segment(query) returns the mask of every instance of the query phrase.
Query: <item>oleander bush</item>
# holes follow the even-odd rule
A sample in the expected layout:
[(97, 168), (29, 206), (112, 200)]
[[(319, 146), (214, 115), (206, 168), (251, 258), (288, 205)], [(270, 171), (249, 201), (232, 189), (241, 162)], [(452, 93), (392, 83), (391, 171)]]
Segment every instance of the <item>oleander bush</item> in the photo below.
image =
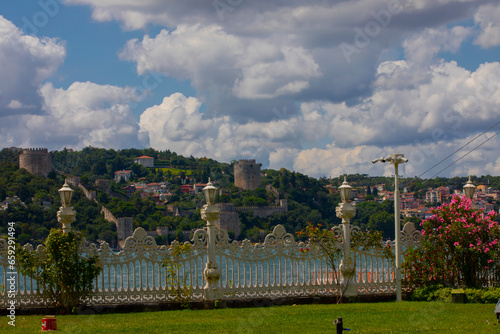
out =
[(455, 195), (449, 204), (445, 204), (432, 210), (433, 215), (422, 222), (422, 240), (421, 245), (408, 250), (403, 264), (404, 276), (410, 286), (434, 285), (441, 284), (445, 286), (460, 288), (480, 288), (490, 280), (492, 274), (497, 278), (500, 273), (500, 226), (496, 220), (497, 213), (493, 211), (488, 213), (472, 208), (471, 200), (464, 196), (460, 197)]

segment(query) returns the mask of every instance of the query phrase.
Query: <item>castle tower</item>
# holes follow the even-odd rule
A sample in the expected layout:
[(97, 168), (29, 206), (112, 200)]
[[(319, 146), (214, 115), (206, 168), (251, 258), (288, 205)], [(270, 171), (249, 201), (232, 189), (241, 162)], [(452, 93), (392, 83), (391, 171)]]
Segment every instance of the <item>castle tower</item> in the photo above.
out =
[(261, 169), (260, 171), (261, 164), (255, 162), (255, 159), (244, 159), (238, 161), (234, 166), (234, 182), (236, 187), (246, 190), (254, 190), (261, 186)]
[(19, 157), (19, 167), (25, 169), (29, 172), (34, 175), (46, 177), (52, 170), (51, 157), (49, 152), (47, 148), (29, 148), (27, 149), (23, 149), (22, 153)]

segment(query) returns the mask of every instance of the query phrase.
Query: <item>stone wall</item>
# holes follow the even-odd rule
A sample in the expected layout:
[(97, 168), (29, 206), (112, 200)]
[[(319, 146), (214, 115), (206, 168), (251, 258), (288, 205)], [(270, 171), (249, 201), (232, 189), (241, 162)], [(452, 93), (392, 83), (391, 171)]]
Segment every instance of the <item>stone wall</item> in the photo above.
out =
[(87, 189), (81, 184), (78, 185), (78, 186), (84, 193), (87, 198), (92, 201), (96, 201), (96, 191), (90, 191)]
[(254, 215), (261, 218), (265, 218), (274, 215), (278, 213), (286, 213), (287, 211), (287, 200), (285, 199), (281, 199), (280, 202), (280, 206), (274, 206), (252, 207), (238, 207), (235, 209), (239, 212), (244, 212), (253, 211)]
[(236, 210), (233, 203), (219, 203), (215, 205), (217, 205), (221, 211), (220, 219), (217, 221), (215, 223), (218, 228), (221, 228), (234, 233), (234, 238), (237, 239), (241, 232), (241, 223), (239, 219), (239, 214)]
[(239, 219), (239, 212), (245, 212), (252, 211), (254, 215), (261, 218), (265, 218), (274, 215), (278, 213), (286, 213), (288, 209), (286, 199), (282, 199), (279, 201), (280, 205), (278, 206), (252, 207), (235, 207), (233, 203), (218, 203), (217, 205), (221, 212), (220, 219), (215, 223), (218, 227), (234, 233), (234, 238), (237, 239), (241, 232), (241, 223)]
[(25, 169), (29, 172), (34, 175), (45, 177), (52, 171), (52, 166), (50, 153), (49, 153), (47, 148), (27, 148), (29, 149), (24, 149), (19, 157), (19, 167)]
[(104, 215), (104, 219), (109, 221), (115, 223), (117, 230), (117, 240), (120, 247), (123, 248), (126, 237), (132, 236), (133, 232), (133, 217), (123, 217), (117, 218), (106, 208), (103, 205), (101, 211)]
[(234, 166), (234, 182), (236, 187), (246, 190), (254, 190), (261, 186), (261, 176), (260, 178), (261, 170), (260, 171), (261, 163), (256, 163), (255, 159), (242, 159), (237, 162)]

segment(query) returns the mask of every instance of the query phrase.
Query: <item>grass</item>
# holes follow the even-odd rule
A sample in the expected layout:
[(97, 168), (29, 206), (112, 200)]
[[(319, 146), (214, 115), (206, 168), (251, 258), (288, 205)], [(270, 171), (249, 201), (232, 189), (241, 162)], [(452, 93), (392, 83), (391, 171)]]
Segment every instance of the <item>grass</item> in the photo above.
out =
[(184, 172), (186, 176), (188, 176), (192, 174), (192, 171), (190, 170), (186, 170), (175, 168), (160, 168), (156, 167), (156, 169), (161, 170), (162, 170), (163, 173), (167, 173), (167, 171), (169, 171), (173, 174), (171, 175), (177, 175), (181, 173), (182, 170)]
[[(359, 303), (335, 305), (308, 305), (206, 310), (193, 310), (115, 314), (57, 316), (57, 324), (59, 333), (209, 333), (336, 333), (333, 321), (338, 317), (342, 317), (345, 327), (351, 329), (350, 333), (500, 333), (500, 324), (496, 324), (496, 317), (494, 313), (495, 304), (456, 304), (436, 302), (404, 302), (398, 303), (394, 302), (380, 303)], [(16, 327), (12, 327), (7, 324), (8, 318), (4, 316), (0, 324), (0, 333), (40, 333), (43, 315), (29, 316), (18, 314), (16, 318)]]

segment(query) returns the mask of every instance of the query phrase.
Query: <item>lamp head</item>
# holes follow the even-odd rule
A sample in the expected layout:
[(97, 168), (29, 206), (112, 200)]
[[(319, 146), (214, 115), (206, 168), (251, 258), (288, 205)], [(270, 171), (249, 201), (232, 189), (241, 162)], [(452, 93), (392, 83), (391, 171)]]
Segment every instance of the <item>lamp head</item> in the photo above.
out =
[(469, 179), (465, 186), (463, 187), (466, 197), (472, 200), (473, 198), (476, 187), (473, 183), (472, 184), (471, 178), (469, 175)]
[(73, 191), (69, 186), (67, 183), (66, 179), (65, 182), (62, 188), (58, 190), (59, 194), (60, 194), (61, 202), (63, 207), (67, 207), (70, 206)]
[(346, 177), (344, 177), (344, 181), (342, 185), (339, 188), (339, 189), (341, 196), (342, 203), (348, 203), (350, 199), (350, 195), (352, 190), (352, 188), (347, 182)]
[(212, 205), (215, 204), (215, 200), (217, 188), (215, 187), (214, 187), (209, 178), (209, 181), (206, 187), (203, 188), (203, 192), (207, 203), (208, 205)]

